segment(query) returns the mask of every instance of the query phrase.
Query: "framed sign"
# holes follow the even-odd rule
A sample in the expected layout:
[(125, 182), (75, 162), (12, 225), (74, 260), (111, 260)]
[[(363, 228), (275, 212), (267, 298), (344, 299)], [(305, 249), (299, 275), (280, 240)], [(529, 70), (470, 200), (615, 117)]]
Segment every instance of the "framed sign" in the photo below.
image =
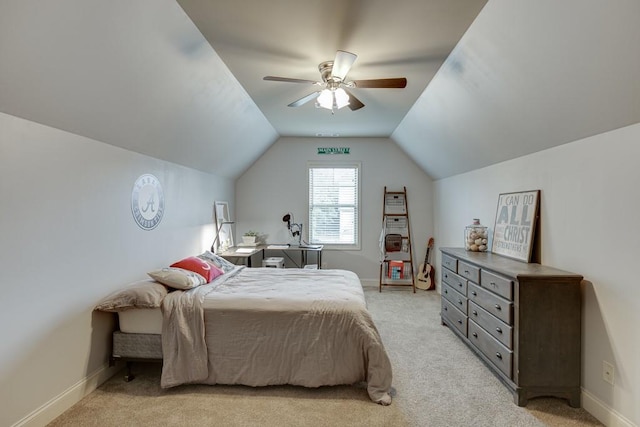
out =
[(526, 262), (530, 262), (532, 250), (533, 239), (539, 213), (539, 202), (540, 190), (533, 190), (513, 193), (504, 193), (499, 195), (495, 221), (492, 248), (491, 252)]
[(350, 154), (350, 148), (348, 147), (318, 147), (317, 150), (317, 154), (346, 154)]

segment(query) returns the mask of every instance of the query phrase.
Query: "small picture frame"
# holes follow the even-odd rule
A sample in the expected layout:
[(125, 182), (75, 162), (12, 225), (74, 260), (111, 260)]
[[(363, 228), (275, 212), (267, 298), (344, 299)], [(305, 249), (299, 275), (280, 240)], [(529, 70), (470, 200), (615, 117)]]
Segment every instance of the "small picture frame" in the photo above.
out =
[(539, 206), (540, 190), (532, 190), (512, 193), (503, 193), (499, 195), (494, 227), (491, 252), (529, 263), (531, 258), (534, 237), (539, 215)]

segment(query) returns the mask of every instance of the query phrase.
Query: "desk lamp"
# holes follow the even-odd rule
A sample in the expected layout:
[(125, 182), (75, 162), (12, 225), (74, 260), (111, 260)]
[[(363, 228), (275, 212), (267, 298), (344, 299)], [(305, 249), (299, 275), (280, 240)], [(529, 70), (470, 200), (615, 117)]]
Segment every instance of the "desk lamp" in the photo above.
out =
[(282, 220), (287, 223), (287, 226), (291, 233), (291, 235), (295, 238), (297, 235), (298, 239), (298, 246), (301, 246), (301, 242), (303, 225), (300, 223), (301, 224), (291, 222), (293, 219), (291, 213), (286, 213), (288, 214), (284, 215)]

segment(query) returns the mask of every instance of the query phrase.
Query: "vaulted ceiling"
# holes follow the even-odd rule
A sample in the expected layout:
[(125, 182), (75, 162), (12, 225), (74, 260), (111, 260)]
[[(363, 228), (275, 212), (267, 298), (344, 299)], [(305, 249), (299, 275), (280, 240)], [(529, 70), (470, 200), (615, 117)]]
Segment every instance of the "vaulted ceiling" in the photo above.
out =
[[(640, 55), (636, 54), (640, 39), (640, 2), (588, 0), (451, 0), (318, 0), (314, 1), (210, 0), (63, 1), (7, 0), (0, 3), (0, 111), (172, 162), (231, 178), (239, 176), (280, 136), (310, 136), (323, 135), (389, 137), (404, 150), (433, 178), (442, 178), (640, 122)], [(406, 89), (352, 89), (366, 107), (352, 112), (348, 107), (334, 112), (314, 108), (313, 101), (295, 109), (286, 105), (315, 90), (315, 86), (261, 80), (266, 74), (319, 81), (318, 63), (332, 59), (339, 48), (359, 55), (348, 75), (349, 79), (408, 77)]]
[[(221, 1), (177, 0), (262, 112), (281, 136), (301, 136), (334, 135), (344, 137), (381, 136), (388, 138), (421, 94), (482, 8), (487, 0), (404, 0), (396, 2), (385, 0), (357, 0), (273, 1), (255, 0)], [(264, 81), (263, 77), (269, 75), (316, 81), (321, 80), (318, 64), (334, 59), (337, 50), (345, 50), (359, 55), (347, 76), (347, 80), (406, 77), (408, 82), (405, 89), (356, 88), (349, 90), (366, 106), (355, 111), (345, 108), (335, 111), (316, 108), (313, 101), (297, 108), (287, 107), (290, 103), (318, 90), (315, 85)]]

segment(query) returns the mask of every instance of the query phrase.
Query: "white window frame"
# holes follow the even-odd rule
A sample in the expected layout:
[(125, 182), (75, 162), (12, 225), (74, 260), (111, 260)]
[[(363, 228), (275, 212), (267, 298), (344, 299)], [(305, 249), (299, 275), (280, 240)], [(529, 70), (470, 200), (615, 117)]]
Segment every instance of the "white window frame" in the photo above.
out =
[[(307, 215), (309, 227), (308, 228), (308, 233), (311, 244), (322, 244), (325, 249), (352, 250), (361, 250), (361, 207), (362, 167), (361, 162), (349, 162), (331, 161), (321, 162), (315, 161), (313, 162), (307, 162)], [(311, 215), (311, 186), (310, 177), (311, 169), (316, 169), (319, 168), (345, 168), (356, 169), (357, 175), (357, 183), (356, 194), (357, 200), (355, 205), (357, 226), (355, 228), (355, 243), (351, 244), (342, 244), (317, 242), (311, 241), (312, 220)]]

